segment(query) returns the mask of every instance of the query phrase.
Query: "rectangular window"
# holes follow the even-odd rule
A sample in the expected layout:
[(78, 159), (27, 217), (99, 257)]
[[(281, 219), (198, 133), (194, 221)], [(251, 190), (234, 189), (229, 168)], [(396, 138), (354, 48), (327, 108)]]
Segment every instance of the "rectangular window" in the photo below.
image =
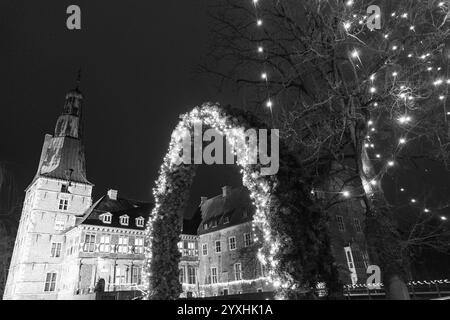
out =
[(124, 236), (120, 236), (119, 238), (118, 247), (118, 252), (121, 253), (125, 254), (128, 253), (128, 237)]
[(349, 269), (353, 269), (355, 268), (354, 263), (352, 252), (352, 249), (349, 247), (344, 247), (344, 249), (346, 256), (347, 261)]
[(246, 247), (251, 245), (252, 241), (251, 240), (251, 234), (249, 233), (245, 233), (244, 236), (244, 243)]
[(62, 184), (61, 187), (61, 191), (62, 193), (66, 193), (70, 192), (68, 190), (68, 185), (66, 184)]
[(225, 224), (229, 223), (230, 221), (229, 217), (227, 216), (225, 216), (223, 222)]
[(102, 235), (100, 238), (100, 252), (110, 252), (110, 236), (108, 235)]
[(185, 280), (185, 268), (183, 265), (179, 270), (179, 282), (183, 284), (183, 283), (187, 282)]
[(85, 236), (84, 251), (87, 252), (94, 252), (95, 250), (95, 235), (93, 234), (86, 234)]
[(359, 233), (363, 232), (362, 231), (360, 220), (358, 218), (354, 218), (354, 223), (355, 231)]
[(55, 231), (63, 231), (65, 227), (65, 217), (59, 216), (58, 215), (55, 219), (55, 223), (54, 225)]
[(107, 224), (111, 224), (112, 219), (112, 215), (110, 214), (104, 214), (103, 217), (103, 222)]
[(218, 241), (216, 241), (215, 244), (215, 251), (216, 253), (220, 253), (221, 251), (221, 244), (220, 240)]
[(144, 239), (142, 238), (136, 237), (135, 240), (135, 253), (138, 254), (143, 254), (144, 252)]
[(45, 292), (51, 292), (55, 291), (56, 284), (56, 280), (57, 274), (55, 273), (47, 273), (46, 276), (44, 291)]
[(205, 244), (202, 244), (202, 254), (203, 256), (207, 256), (208, 254), (208, 247), (207, 243), (203, 243)]
[(133, 274), (132, 279), (132, 283), (135, 284), (140, 285), (141, 283), (141, 267), (137, 266), (134, 266), (132, 270)]
[(126, 266), (116, 266), (115, 284), (122, 284), (126, 283)]
[(196, 278), (195, 267), (189, 266), (188, 267), (188, 283), (191, 284), (195, 284), (196, 282)]
[(141, 227), (145, 226), (144, 225), (144, 218), (140, 217), (138, 218), (136, 218), (136, 226)]
[(337, 215), (336, 218), (339, 231), (340, 231), (344, 232), (345, 230), (345, 226), (343, 217), (339, 215)]
[(212, 267), (211, 270), (211, 281), (213, 284), (218, 282), (217, 272), (217, 268), (216, 267)]
[(68, 207), (68, 200), (66, 199), (60, 199), (59, 202), (59, 210), (66, 211), (67, 211)]
[(61, 248), (62, 244), (60, 243), (52, 243), (51, 250), (51, 257), (58, 258), (56, 257), (60, 257), (61, 253)]
[(233, 237), (230, 237), (229, 240), (229, 250), (232, 251), (230, 250), (235, 250), (236, 248), (236, 239), (233, 235)]
[(234, 267), (235, 280), (241, 280), (242, 278), (242, 274), (241, 263), (236, 263), (235, 262)]

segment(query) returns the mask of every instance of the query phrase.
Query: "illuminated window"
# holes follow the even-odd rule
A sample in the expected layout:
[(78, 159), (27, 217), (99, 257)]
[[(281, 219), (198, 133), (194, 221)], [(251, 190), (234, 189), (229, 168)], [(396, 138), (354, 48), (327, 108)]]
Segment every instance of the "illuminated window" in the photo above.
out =
[(119, 238), (118, 247), (118, 252), (121, 253), (125, 254), (128, 253), (128, 237), (124, 236), (120, 236)]
[(234, 237), (230, 237), (229, 240), (229, 250), (235, 250), (236, 248), (236, 238), (233, 236)]
[(132, 269), (132, 283), (135, 284), (140, 285), (142, 283), (141, 270), (142, 268), (138, 266), (134, 266)]
[(179, 282), (181, 283), (185, 283), (185, 268), (183, 265), (179, 270)]
[(144, 219), (143, 217), (139, 217), (135, 219), (136, 223), (136, 226), (141, 227), (145, 226), (144, 225)]
[(126, 283), (126, 266), (116, 266), (116, 273), (115, 280), (115, 284), (122, 284)]
[(120, 224), (126, 226), (128, 226), (129, 220), (129, 216), (125, 215), (121, 215), (123, 216), (120, 216)]
[(215, 244), (215, 251), (216, 253), (220, 253), (221, 251), (221, 244), (220, 240), (218, 241), (216, 241)]
[(135, 253), (138, 254), (143, 254), (144, 252), (144, 239), (142, 238), (136, 237), (135, 240)]
[(44, 291), (45, 292), (55, 292), (57, 274), (52, 272), (53, 273), (47, 273), (46, 276)]
[(95, 251), (95, 235), (93, 234), (86, 234), (85, 236), (84, 251), (87, 252), (91, 252), (91, 253)]
[(251, 235), (250, 233), (245, 233), (244, 236), (244, 244), (246, 247), (251, 245), (252, 244)]
[(100, 238), (100, 252), (109, 252), (110, 250), (110, 236), (108, 235), (102, 235)]
[(68, 210), (68, 200), (66, 199), (60, 199), (59, 202), (59, 210), (66, 211)]
[(344, 232), (345, 230), (345, 226), (343, 217), (339, 215), (337, 215), (336, 218), (339, 231), (340, 231)]
[(61, 248), (62, 244), (60, 243), (52, 243), (51, 250), (51, 257), (58, 258), (56, 257), (60, 257), (61, 253)]
[(236, 263), (235, 262), (234, 267), (235, 280), (241, 280), (242, 278), (242, 274), (241, 263)]
[(195, 267), (189, 266), (188, 267), (188, 283), (191, 284), (195, 284), (196, 282), (196, 276)]
[(102, 219), (103, 217), (103, 223), (110, 224), (111, 224), (112, 218), (112, 214), (108, 213), (104, 214), (103, 213)]

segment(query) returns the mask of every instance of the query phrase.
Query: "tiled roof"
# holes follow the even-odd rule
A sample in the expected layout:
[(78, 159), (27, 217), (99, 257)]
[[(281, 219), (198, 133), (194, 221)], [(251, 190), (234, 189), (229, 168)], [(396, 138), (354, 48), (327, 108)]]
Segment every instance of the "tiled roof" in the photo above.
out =
[(183, 219), (183, 225), (182, 234), (191, 235), (197, 235), (197, 230), (200, 224), (202, 219), (201, 217), (201, 213), (200, 206), (199, 206), (192, 217), (189, 219)]
[(70, 180), (76, 182), (91, 184), (87, 179), (86, 174), (84, 150), (81, 140), (68, 137), (51, 137), (44, 145), (43, 156), (38, 173), (38, 176), (44, 176), (63, 180), (67, 180), (69, 176), (69, 172), (71, 171)]
[[(120, 198), (116, 200), (112, 199), (106, 194), (90, 207), (78, 224), (99, 225), (119, 228), (144, 230), (150, 213), (154, 204)], [(111, 223), (105, 223), (102, 219), (102, 215), (106, 214), (111, 213)], [(122, 225), (120, 222), (120, 217), (125, 215), (129, 217), (128, 225)], [(140, 217), (144, 217), (144, 226), (136, 226), (136, 218)]]
[[(227, 196), (220, 195), (204, 201), (201, 207), (201, 214), (202, 218), (201, 223), (198, 229), (198, 234), (206, 233), (239, 224), (247, 221), (251, 221), (254, 209), (247, 190), (243, 187), (229, 189)], [(208, 224), (208, 228), (204, 229), (204, 224)], [(227, 218), (229, 222), (225, 222)]]

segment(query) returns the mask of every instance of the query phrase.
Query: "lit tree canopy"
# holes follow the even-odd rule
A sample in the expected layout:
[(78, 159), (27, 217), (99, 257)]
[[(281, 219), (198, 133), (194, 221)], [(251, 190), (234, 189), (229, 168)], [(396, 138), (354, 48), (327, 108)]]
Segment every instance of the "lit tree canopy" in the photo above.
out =
[[(450, 77), (448, 72), (450, 55), (448, 18), (450, 7), (450, 1), (413, 0), (395, 1), (312, 0), (308, 1), (284, 0), (256, 0), (250, 1), (226, 0), (215, 2), (211, 7), (211, 16), (214, 26), (207, 60), (201, 67), (201, 71), (217, 75), (222, 80), (237, 83), (248, 103), (258, 112), (264, 114), (277, 126), (302, 165), (317, 173), (316, 185), (321, 185), (334, 174), (330, 162), (339, 163), (350, 175), (341, 187), (347, 197), (360, 197), (367, 206), (366, 235), (375, 261), (382, 267), (385, 282), (394, 282), (405, 276), (405, 268), (408, 264), (403, 258), (403, 248), (399, 242), (400, 236), (392, 220), (391, 208), (386, 202), (381, 185), (383, 176), (413, 158), (429, 158), (449, 164), (449, 138), (447, 96)], [(380, 28), (372, 29), (374, 19), (380, 19)], [(370, 5), (376, 5), (382, 10), (367, 12)]]

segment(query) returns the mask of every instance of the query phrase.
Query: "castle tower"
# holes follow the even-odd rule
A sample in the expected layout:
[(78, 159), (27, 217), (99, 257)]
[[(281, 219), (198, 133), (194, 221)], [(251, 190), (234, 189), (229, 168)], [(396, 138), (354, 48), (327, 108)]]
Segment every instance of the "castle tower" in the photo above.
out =
[(66, 95), (63, 110), (57, 121), (54, 134), (45, 136), (37, 173), (31, 183), (27, 188), (13, 254), (3, 299), (57, 299), (62, 283), (61, 279), (65, 246), (65, 231), (69, 229), (75, 225), (76, 217), (82, 216), (92, 203), (91, 196), (93, 185), (87, 180), (84, 147), (82, 141), (82, 125), (81, 121), (83, 97), (77, 85), (76, 89), (69, 91)]

